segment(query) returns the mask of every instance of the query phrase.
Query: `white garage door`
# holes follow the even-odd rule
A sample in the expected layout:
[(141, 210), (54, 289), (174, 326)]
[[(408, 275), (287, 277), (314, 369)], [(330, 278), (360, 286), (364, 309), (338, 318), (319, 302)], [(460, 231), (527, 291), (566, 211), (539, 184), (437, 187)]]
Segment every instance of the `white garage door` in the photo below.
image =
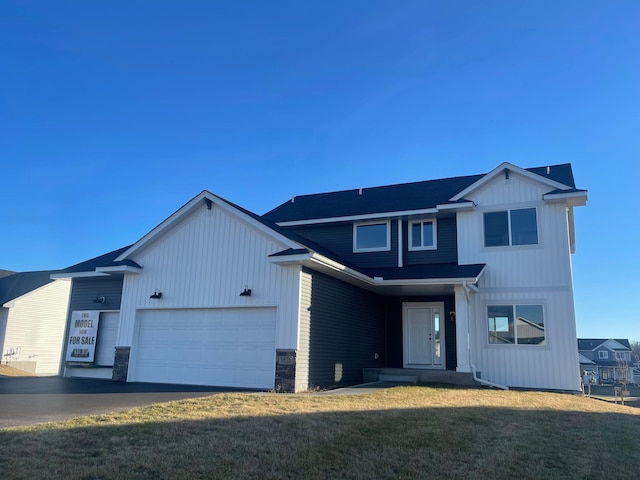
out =
[(275, 363), (275, 308), (238, 308), (234, 309), (152, 310), (138, 312), (138, 342), (132, 353), (133, 371), (132, 381), (202, 385), (208, 385), (272, 389), (274, 385)]

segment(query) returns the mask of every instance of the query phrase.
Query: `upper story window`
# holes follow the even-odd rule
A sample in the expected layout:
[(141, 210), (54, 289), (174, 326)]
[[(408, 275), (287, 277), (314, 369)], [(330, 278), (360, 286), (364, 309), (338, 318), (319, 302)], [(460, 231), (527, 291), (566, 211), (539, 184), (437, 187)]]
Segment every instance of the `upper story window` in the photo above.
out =
[(598, 354), (598, 358), (601, 359), (608, 359), (608, 351), (599, 351)]
[(527, 208), (502, 211), (488, 212), (484, 213), (484, 239), (486, 247), (517, 245), (533, 245), (538, 243), (537, 217), (535, 208)]
[(381, 222), (375, 222), (354, 224), (353, 233), (353, 248), (354, 252), (367, 252), (386, 251), (390, 250), (390, 221), (383, 221)]
[(437, 248), (437, 240), (436, 221), (434, 218), (429, 220), (423, 220), (410, 222), (409, 227), (409, 250), (432, 250)]
[(490, 305), (487, 307), (488, 311), (488, 324), (489, 344), (512, 345), (545, 345), (545, 329), (544, 324), (543, 305)]
[(630, 361), (630, 352), (622, 352), (616, 351), (614, 353), (616, 361)]

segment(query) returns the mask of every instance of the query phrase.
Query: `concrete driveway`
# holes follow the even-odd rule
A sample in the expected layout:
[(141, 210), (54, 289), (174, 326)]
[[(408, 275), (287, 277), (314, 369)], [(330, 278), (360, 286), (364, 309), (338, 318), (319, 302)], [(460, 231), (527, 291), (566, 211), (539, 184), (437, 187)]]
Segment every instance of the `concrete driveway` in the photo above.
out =
[(248, 391), (252, 390), (219, 387), (115, 382), (109, 380), (77, 379), (54, 377), (0, 377), (0, 427), (23, 426), (46, 422), (61, 421), (81, 416), (94, 415), (126, 410), (135, 407), (188, 398), (207, 396), (215, 393)]

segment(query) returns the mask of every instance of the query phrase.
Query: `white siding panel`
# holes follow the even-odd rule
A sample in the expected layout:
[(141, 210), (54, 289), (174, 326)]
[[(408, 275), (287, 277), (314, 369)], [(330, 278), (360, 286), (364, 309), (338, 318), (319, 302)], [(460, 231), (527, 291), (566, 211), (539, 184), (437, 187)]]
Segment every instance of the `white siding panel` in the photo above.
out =
[(66, 280), (57, 280), (13, 301), (8, 311), (6, 323), (7, 325), (3, 349), (3, 353), (10, 348), (20, 348), (20, 356), (16, 361), (25, 362), (36, 362), (35, 373), (39, 375), (54, 375), (59, 373), (60, 363), (71, 282)]
[(309, 389), (309, 369), (310, 347), (310, 315), (312, 278), (311, 274), (301, 271), (300, 300), (299, 344), (296, 356), (296, 368), (295, 391), (303, 391)]
[[(487, 267), (478, 285), (480, 293), (472, 295), (471, 333), (472, 361), (485, 379), (509, 386), (569, 390), (579, 390), (579, 379), (570, 251), (566, 204), (561, 203), (547, 204), (542, 201), (542, 195), (552, 189), (543, 184), (511, 172), (508, 180), (500, 175), (467, 197), (478, 205), (474, 210), (457, 214), (459, 263), (464, 264), (485, 263)], [(488, 343), (486, 306), (492, 302), (503, 303), (521, 303), (526, 302), (544, 304), (547, 346), (512, 346), (492, 345)], [(483, 212), (534, 207), (537, 212), (539, 245), (529, 246), (484, 247)]]
[[(140, 275), (125, 275), (121, 311), (121, 324), (117, 345), (131, 345), (134, 337), (134, 320), (137, 309), (162, 308), (188, 308), (278, 306), (278, 315), (276, 326), (276, 348), (297, 348), (297, 334), (299, 277), (300, 266), (284, 267), (270, 264), (268, 256), (288, 247), (256, 228), (240, 214), (234, 215), (215, 205), (209, 211), (203, 204), (202, 209), (197, 210), (161, 238), (157, 239), (147, 248), (137, 253), (133, 259), (144, 268)], [(156, 300), (148, 298), (157, 289), (163, 293), (162, 299)], [(252, 290), (252, 297), (238, 296), (246, 286)]]

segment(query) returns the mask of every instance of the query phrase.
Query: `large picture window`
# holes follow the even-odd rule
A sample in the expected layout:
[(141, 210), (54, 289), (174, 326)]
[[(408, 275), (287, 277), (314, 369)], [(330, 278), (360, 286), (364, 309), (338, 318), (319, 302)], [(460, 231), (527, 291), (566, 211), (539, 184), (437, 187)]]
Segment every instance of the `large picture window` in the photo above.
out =
[(390, 221), (383, 222), (354, 224), (353, 242), (354, 248), (354, 252), (370, 252), (390, 250)]
[(523, 304), (521, 305), (490, 305), (487, 307), (488, 313), (488, 324), (489, 344), (512, 345), (546, 345), (543, 309), (543, 305), (531, 305)]
[(436, 222), (434, 218), (430, 220), (425, 220), (410, 222), (409, 233), (409, 250), (431, 250), (436, 249), (437, 242)]
[(517, 245), (533, 245), (538, 244), (537, 215), (535, 208), (528, 208), (524, 209), (517, 209), (504, 211), (488, 212), (484, 214), (484, 238), (486, 247)]

